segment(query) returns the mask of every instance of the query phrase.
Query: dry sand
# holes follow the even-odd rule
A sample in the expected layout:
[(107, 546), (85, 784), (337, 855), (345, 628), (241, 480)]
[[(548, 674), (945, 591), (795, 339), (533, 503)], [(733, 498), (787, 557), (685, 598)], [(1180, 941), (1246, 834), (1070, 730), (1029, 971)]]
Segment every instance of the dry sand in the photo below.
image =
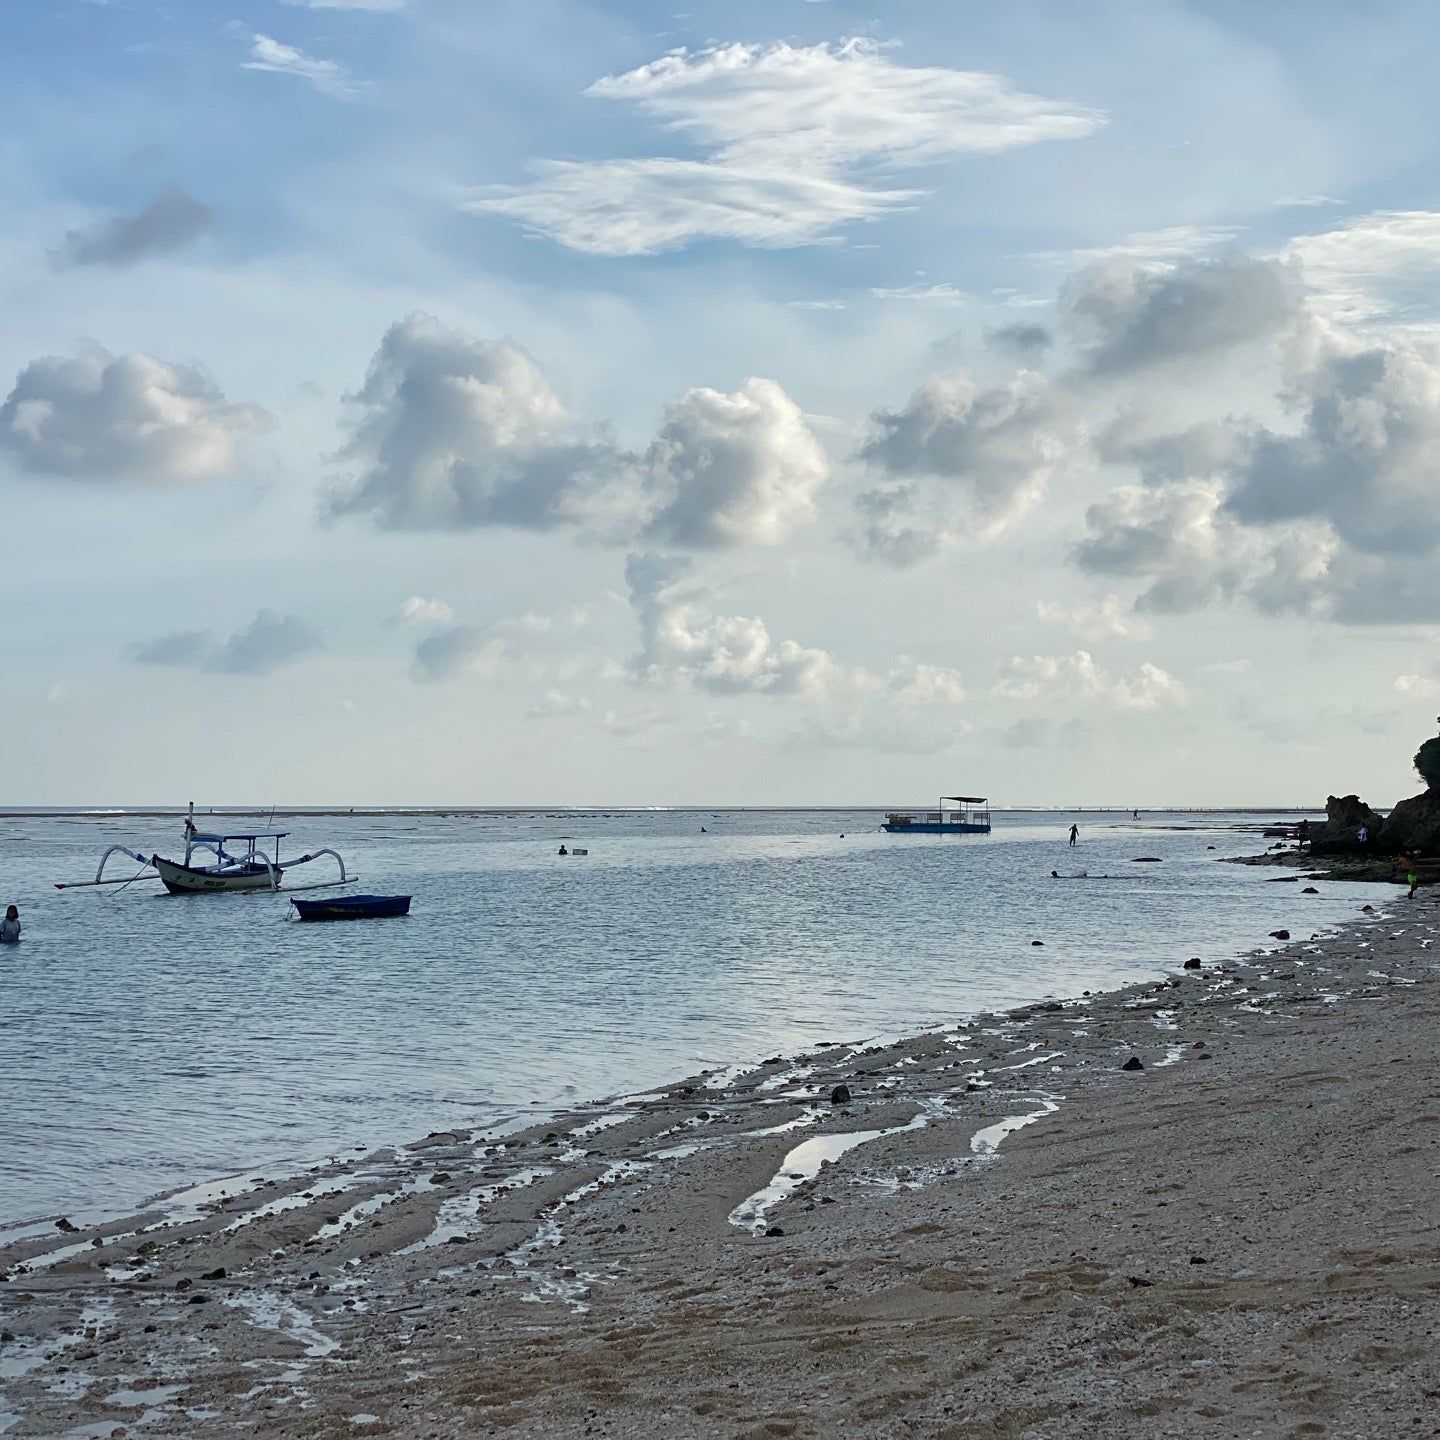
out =
[[(0, 1251), (0, 1430), (13, 1436), (508, 1436), (1397, 1437), (1438, 1433), (1440, 1303), (1440, 1075), (1435, 1038), (1440, 1012), (1440, 897), (1425, 893), (1330, 936), (1113, 994), (980, 1018), (879, 1049), (842, 1046), (583, 1110), (492, 1145), (451, 1134), (257, 1186), (252, 1176), (99, 1231), (37, 1235)], [(810, 1178), (797, 1145), (824, 1137), (837, 1157)]]

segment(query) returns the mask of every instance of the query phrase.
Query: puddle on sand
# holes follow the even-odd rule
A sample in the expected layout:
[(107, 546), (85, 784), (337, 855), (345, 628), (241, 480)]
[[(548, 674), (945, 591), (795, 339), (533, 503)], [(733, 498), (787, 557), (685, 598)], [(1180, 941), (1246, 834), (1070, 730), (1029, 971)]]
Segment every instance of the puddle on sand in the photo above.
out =
[(504, 1179), (477, 1187), (464, 1195), (446, 1200), (438, 1210), (432, 1230), (427, 1236), (395, 1252), (397, 1256), (405, 1256), (471, 1237), (480, 1210), (501, 1195), (516, 1191), (556, 1172), (550, 1166), (536, 1165), (522, 1170)]
[(921, 1128), (932, 1120), (943, 1108), (942, 1101), (930, 1100), (921, 1102), (925, 1107), (907, 1123), (891, 1127), (818, 1136), (804, 1142), (787, 1153), (775, 1176), (767, 1186), (751, 1195), (730, 1213), (729, 1222), (756, 1235), (764, 1234), (770, 1211), (794, 1194), (802, 1185), (816, 1177), (824, 1165), (834, 1162), (850, 1150), (886, 1135), (896, 1135)]
[(1043, 1108), (1020, 1115), (1011, 1116), (976, 1132), (971, 1141), (972, 1154), (984, 1156), (993, 1155), (1003, 1140), (1017, 1131), (1057, 1111), (1059, 1107), (1058, 1098), (1038, 1094), (1035, 1098)]

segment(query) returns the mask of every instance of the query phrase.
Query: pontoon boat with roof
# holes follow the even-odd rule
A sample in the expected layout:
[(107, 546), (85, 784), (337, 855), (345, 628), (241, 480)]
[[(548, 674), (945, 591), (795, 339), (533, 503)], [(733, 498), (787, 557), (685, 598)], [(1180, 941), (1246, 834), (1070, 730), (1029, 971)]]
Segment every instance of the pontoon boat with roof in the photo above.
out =
[(987, 797), (951, 796), (940, 798), (937, 812), (893, 812), (888, 814), (882, 828), (890, 834), (988, 834), (992, 831)]

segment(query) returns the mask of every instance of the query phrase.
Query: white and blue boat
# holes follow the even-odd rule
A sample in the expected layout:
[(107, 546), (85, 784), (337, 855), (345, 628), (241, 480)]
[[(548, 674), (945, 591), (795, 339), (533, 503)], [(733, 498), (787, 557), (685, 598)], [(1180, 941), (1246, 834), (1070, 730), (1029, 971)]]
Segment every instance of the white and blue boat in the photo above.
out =
[(957, 835), (990, 834), (991, 821), (987, 798), (970, 796), (940, 797), (938, 810), (929, 812), (890, 812), (881, 828), (891, 834)]
[[(195, 823), (193, 801), (185, 819), (183, 859), (175, 860), (153, 853), (148, 855), (121, 844), (112, 844), (102, 855), (94, 881), (56, 883), (57, 890), (114, 884), (126, 887), (142, 879), (158, 879), (172, 895), (282, 890), (282, 877), (289, 871), (327, 856), (334, 860), (339, 870), (339, 879), (283, 887), (287, 890), (329, 888), (354, 883), (339, 852), (329, 847), (281, 860), (280, 843), (289, 832), (272, 829), (216, 832), (200, 831)], [(104, 876), (105, 864), (117, 853), (139, 862), (143, 872), (128, 878)]]

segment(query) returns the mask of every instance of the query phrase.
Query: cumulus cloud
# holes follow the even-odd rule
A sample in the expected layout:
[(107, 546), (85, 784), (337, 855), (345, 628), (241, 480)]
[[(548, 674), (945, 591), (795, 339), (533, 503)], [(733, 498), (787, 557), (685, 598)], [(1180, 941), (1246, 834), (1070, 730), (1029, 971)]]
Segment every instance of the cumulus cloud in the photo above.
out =
[(412, 595), (402, 603), (395, 617), (396, 623), (409, 624), (425, 624), (448, 623), (454, 621), (454, 613), (450, 604), (442, 599)]
[(1036, 602), (1035, 614), (1042, 622), (1063, 627), (1090, 641), (1105, 638), (1135, 639), (1140, 640), (1151, 638), (1154, 628), (1140, 617), (1116, 595), (1109, 594), (1092, 601), (1081, 601), (1069, 605), (1041, 600)]
[(1115, 378), (1154, 366), (1216, 357), (1242, 345), (1270, 339), (1295, 324), (1301, 307), (1298, 289), (1282, 264), (1234, 253), (1211, 259), (1189, 260), (1159, 271), (1127, 263), (1097, 266), (1083, 272), (1062, 292), (1062, 309), (1069, 325), (1084, 346), (1084, 371), (1091, 377)]
[(216, 385), (195, 366), (168, 363), (140, 353), (117, 357), (98, 346), (90, 346), (72, 358), (42, 357), (25, 365), (0, 410), (0, 445), (26, 472), (88, 478), (135, 476), (162, 482), (201, 481), (233, 473), (241, 440), (271, 427), (271, 417), (257, 404), (229, 404)]
[(249, 625), (220, 640), (208, 631), (180, 631), (131, 647), (130, 656), (136, 663), (189, 668), (247, 676), (265, 675), (288, 665), (323, 647), (318, 631), (297, 616), (261, 608)]
[[(971, 514), (965, 524), (979, 534), (994, 534), (1040, 499), (1053, 472), (1071, 451), (1074, 422), (1064, 413), (1043, 376), (1022, 370), (1004, 385), (983, 389), (958, 372), (936, 376), (922, 384), (899, 411), (878, 410), (871, 416), (871, 433), (860, 449), (860, 457), (889, 480), (939, 479), (949, 482), (968, 499)], [(926, 533), (939, 545), (951, 527), (945, 520), (916, 528), (910, 520), (919, 491), (912, 485), (884, 486), (861, 497), (870, 552), (896, 563), (908, 563), (927, 554)]]
[(664, 543), (704, 549), (744, 544), (776, 545), (814, 514), (814, 496), (828, 476), (828, 459), (797, 405), (775, 382), (751, 377), (732, 395), (697, 388), (666, 409), (664, 424), (647, 454), (646, 469), (655, 507), (646, 525), (647, 534)]
[(212, 228), (215, 212), (176, 186), (167, 188), (136, 214), (113, 217), (82, 229), (69, 231), (59, 246), (51, 252), (52, 262), (61, 267), (104, 265), (119, 268), (177, 250)]
[(491, 679), (529, 679), (561, 677), (574, 671), (570, 661), (548, 649), (545, 638), (553, 628), (552, 617), (529, 612), (484, 626), (467, 623), (444, 623), (417, 643), (410, 671), (411, 678), (422, 683), (439, 683), (468, 675)]
[(966, 692), (958, 670), (902, 655), (884, 670), (842, 664), (826, 650), (775, 637), (760, 617), (718, 613), (713, 592), (697, 579), (691, 559), (643, 551), (627, 557), (626, 582), (640, 637), (640, 645), (621, 673), (637, 684), (658, 689), (695, 690), (726, 697), (767, 696), (824, 713), (810, 718), (789, 738), (808, 737), (813, 743), (842, 748), (865, 748), (902, 753), (932, 753), (952, 745), (964, 729), (955, 712)]
[(1322, 606), (1331, 586), (1336, 545), (1320, 526), (1271, 537), (1248, 530), (1226, 511), (1224, 483), (1206, 480), (1177, 482), (1157, 487), (1122, 486), (1086, 510), (1087, 533), (1074, 549), (1079, 566), (1095, 574), (1134, 577), (1149, 582), (1137, 601), (1137, 609), (1154, 613), (1185, 613), (1225, 600), (1244, 599), (1266, 614), (1310, 613)]
[(640, 649), (629, 665), (630, 675), (641, 683), (685, 684), (720, 694), (814, 695), (820, 693), (840, 670), (826, 651), (774, 638), (761, 618), (715, 615), (703, 604), (707, 593), (695, 584), (689, 560), (647, 552), (629, 556), (625, 572), (628, 594), (640, 628)]
[(1143, 485), (1121, 487), (1087, 511), (1087, 532), (1074, 551), (1079, 564), (1095, 574), (1143, 576), (1150, 582), (1137, 601), (1142, 609), (1181, 612), (1223, 601), (1242, 601), (1266, 613), (1315, 613), (1353, 624), (1440, 617), (1440, 492), (1433, 480), (1440, 463), (1440, 349), (1424, 336), (1402, 333), (1375, 339), (1362, 338), (1310, 317), (1289, 340), (1281, 399), (1297, 418), (1287, 430), (1240, 415), (1141, 440), (1107, 438), (1106, 459), (1135, 464)]
[(346, 67), (338, 62), (317, 58), (262, 33), (252, 35), (248, 59), (240, 63), (243, 69), (289, 76), (302, 80), (318, 92), (333, 99), (350, 100), (360, 97), (368, 87), (352, 75)]
[(648, 255), (716, 237), (754, 246), (794, 246), (832, 239), (847, 222), (870, 220), (917, 202), (922, 194), (893, 186), (892, 172), (970, 153), (992, 154), (1049, 140), (1079, 138), (1093, 133), (1105, 120), (1097, 110), (1018, 92), (1004, 78), (981, 72), (900, 65), (887, 50), (865, 39), (851, 39), (835, 45), (732, 44), (691, 51), (682, 48), (627, 73), (601, 78), (586, 91), (589, 97), (624, 103), (702, 152), (702, 158), (668, 156), (545, 163), (531, 184), (504, 188), (469, 203), (469, 209), (516, 219), (528, 230), (585, 253), (610, 256)]
[(422, 682), (437, 682), (452, 679), (467, 671), (493, 677), (509, 657), (509, 648), (505, 638), (484, 627), (468, 624), (455, 624), (428, 636), (417, 645), (411, 671), (412, 678)]
[(417, 312), (393, 324), (384, 336), (360, 391), (347, 398), (351, 410), (349, 438), (338, 458), (358, 467), (354, 484), (330, 498), (334, 513), (370, 513), (384, 527), (400, 529), (460, 529), (499, 524), (542, 531), (579, 518), (587, 495), (616, 474), (625, 460), (609, 442), (577, 437), (563, 403), (533, 359), (510, 341), (478, 341)]
[(1088, 651), (1078, 650), (1069, 655), (1014, 657), (1002, 667), (991, 690), (994, 697), (1029, 702), (1043, 697), (1054, 700), (1099, 699), (1124, 709), (1151, 711), (1166, 705), (1184, 705), (1186, 698), (1183, 685), (1173, 675), (1151, 662), (1143, 662), (1134, 673), (1116, 675), (1103, 669)]
[(666, 408), (661, 428), (643, 453), (624, 449), (604, 432), (583, 433), (533, 358), (512, 342), (477, 340), (416, 312), (387, 330), (359, 393), (349, 397), (349, 436), (337, 459), (353, 468), (351, 480), (329, 497), (331, 514), (366, 513), (386, 528), (458, 530), (496, 525), (538, 530), (572, 527), (596, 539), (628, 544), (643, 539), (693, 549), (779, 544), (814, 515), (814, 497), (830, 473), (827, 458), (799, 406), (774, 381), (751, 377), (733, 394), (697, 387)]
[(566, 717), (588, 713), (592, 708), (591, 702), (586, 698), (569, 694), (554, 688), (546, 690), (540, 699), (527, 708), (526, 717), (532, 719)]
[(1393, 684), (1395, 692), (1407, 698), (1433, 700), (1440, 697), (1440, 676), (1434, 673), (1428, 674), (1412, 674), (1398, 675)]
[(1227, 507), (1249, 525), (1308, 518), (1326, 520), (1346, 543), (1359, 551), (1380, 554), (1432, 554), (1440, 540), (1440, 347), (1413, 340), (1358, 348), (1326, 342), (1313, 363), (1293, 381), (1292, 402), (1304, 407), (1299, 432), (1287, 435), (1258, 425), (1243, 436), (1241, 458), (1229, 468), (1232, 487)]

